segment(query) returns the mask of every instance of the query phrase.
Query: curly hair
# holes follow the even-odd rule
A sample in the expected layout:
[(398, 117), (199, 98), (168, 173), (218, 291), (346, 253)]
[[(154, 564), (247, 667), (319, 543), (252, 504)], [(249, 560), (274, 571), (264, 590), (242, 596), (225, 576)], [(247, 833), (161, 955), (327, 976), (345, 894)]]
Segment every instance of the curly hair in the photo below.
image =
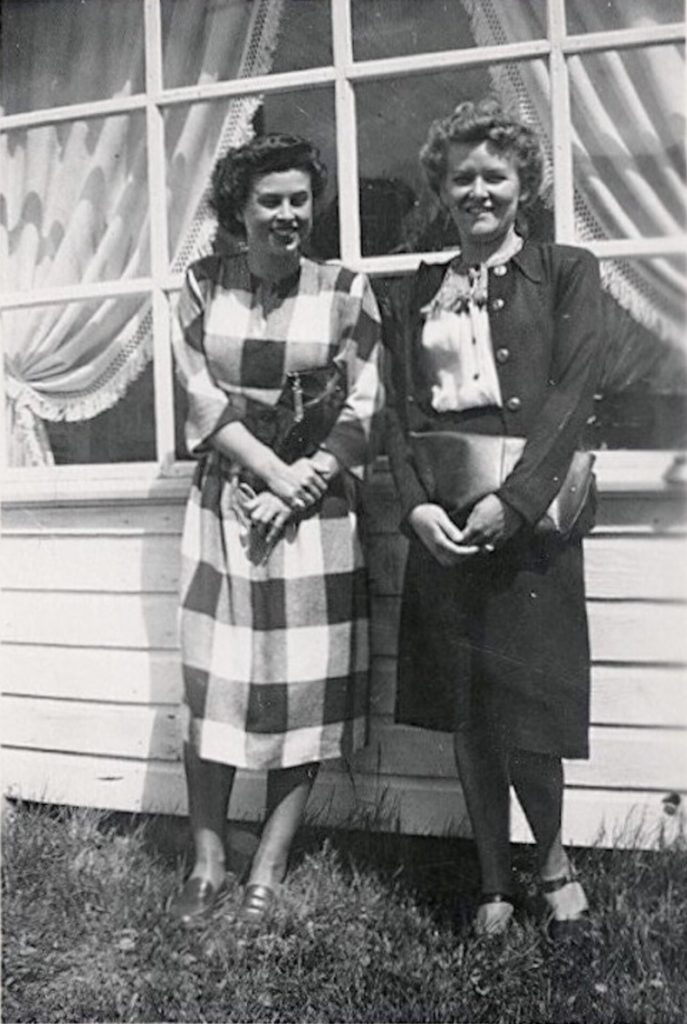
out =
[(446, 176), (449, 146), (453, 143), (477, 143), (488, 141), (497, 152), (512, 157), (515, 163), (524, 195), (521, 205), (526, 206), (535, 200), (541, 187), (543, 176), (543, 153), (538, 136), (532, 128), (508, 115), (496, 99), (486, 98), (476, 103), (466, 101), (459, 104), (449, 116), (434, 121), (430, 126), (426, 142), (420, 152), (420, 159), (429, 187), (437, 195)]
[(275, 133), (260, 136), (241, 146), (231, 149), (217, 161), (212, 174), (209, 205), (216, 214), (220, 227), (234, 235), (245, 236), (245, 230), (240, 215), (245, 207), (252, 187), (257, 178), (270, 173), (295, 169), (306, 171), (310, 176), (313, 199), (319, 198), (326, 186), (327, 170), (320, 158), (318, 149), (304, 138), (291, 135)]

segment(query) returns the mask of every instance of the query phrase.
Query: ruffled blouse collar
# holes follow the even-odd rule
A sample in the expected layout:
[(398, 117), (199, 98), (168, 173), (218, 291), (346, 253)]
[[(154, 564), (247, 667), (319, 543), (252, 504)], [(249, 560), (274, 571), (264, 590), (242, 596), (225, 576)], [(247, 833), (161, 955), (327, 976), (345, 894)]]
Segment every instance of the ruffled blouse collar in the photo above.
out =
[(433, 298), (421, 311), (425, 315), (435, 315), (441, 310), (459, 313), (467, 311), (471, 305), (481, 308), (486, 305), (488, 290), (488, 270), (507, 263), (521, 251), (524, 242), (521, 236), (513, 232), (505, 245), (481, 264), (466, 265), (463, 260), (462, 253), (458, 251), (447, 266), (441, 285)]

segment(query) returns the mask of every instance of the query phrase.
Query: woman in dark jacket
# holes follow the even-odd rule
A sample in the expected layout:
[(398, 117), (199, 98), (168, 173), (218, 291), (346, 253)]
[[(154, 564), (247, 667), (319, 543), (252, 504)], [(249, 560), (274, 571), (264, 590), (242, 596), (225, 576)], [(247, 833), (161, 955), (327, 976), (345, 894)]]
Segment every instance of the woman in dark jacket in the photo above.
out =
[[(399, 658), (398, 720), (414, 726), (454, 732), (456, 760), (480, 859), (483, 892), (474, 927), (480, 935), (505, 931), (513, 914), (509, 834), (509, 785), (513, 785), (536, 839), (543, 894), (550, 908), (552, 933), (579, 931), (588, 903), (562, 846), (563, 759), (588, 757), (589, 654), (581, 538), (592, 512), (586, 508), (571, 536), (543, 534), (534, 529), (561, 487), (591, 410), (598, 365), (599, 277), (596, 259), (587, 251), (569, 246), (529, 242), (518, 232), (519, 214), (536, 196), (542, 179), (542, 155), (533, 130), (507, 116), (493, 100), (461, 104), (449, 117), (433, 123), (420, 157), (429, 183), (457, 225), (461, 248), (447, 263), (420, 266), (411, 284), (399, 288), (388, 323), (392, 386), (387, 417), (387, 445), (410, 546), (404, 585)], [(442, 507), (418, 462), (409, 433), (438, 431), (526, 438), (518, 463), (495, 490), (477, 501), (461, 518)]]

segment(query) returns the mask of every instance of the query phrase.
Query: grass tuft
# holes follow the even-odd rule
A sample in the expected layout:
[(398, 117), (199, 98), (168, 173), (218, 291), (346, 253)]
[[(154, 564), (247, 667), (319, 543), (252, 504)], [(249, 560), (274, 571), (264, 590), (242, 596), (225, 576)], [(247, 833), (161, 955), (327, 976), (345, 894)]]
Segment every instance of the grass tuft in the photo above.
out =
[(208, 925), (184, 933), (168, 920), (163, 909), (184, 875), (183, 824), (166, 819), (125, 817), (88, 810), (18, 804), (5, 820), (3, 852), (3, 1021), (48, 1021), (395, 1022), (473, 1021), (506, 1024), (681, 1024), (687, 1016), (687, 858), (681, 845), (656, 850), (579, 850), (575, 857), (593, 908), (591, 937), (583, 947), (556, 947), (546, 938), (529, 848), (515, 848), (515, 872), (520, 898), (513, 930), (499, 941), (476, 940), (469, 929), (479, 880), (472, 844), (464, 841), (315, 828), (305, 830), (269, 931), (253, 933), (235, 921), (241, 891), (235, 883)]

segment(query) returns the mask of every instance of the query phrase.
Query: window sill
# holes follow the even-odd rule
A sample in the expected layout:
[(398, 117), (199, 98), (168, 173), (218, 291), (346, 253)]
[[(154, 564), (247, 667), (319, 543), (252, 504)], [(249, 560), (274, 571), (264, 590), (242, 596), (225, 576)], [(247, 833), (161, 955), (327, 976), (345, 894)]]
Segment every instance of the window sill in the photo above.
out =
[(36, 503), (57, 505), (101, 503), (161, 503), (183, 501), (187, 494), (195, 463), (188, 461), (162, 467), (155, 463), (68, 466), (6, 471), (2, 485), (2, 503), (4, 507)]
[[(2, 504), (6, 507), (25, 504), (154, 503), (178, 502), (185, 500), (194, 468), (194, 462), (185, 461), (163, 466), (153, 463), (15, 469), (6, 471), (2, 484)], [(595, 469), (600, 493), (610, 496), (636, 495), (659, 498), (684, 496), (687, 501), (687, 483), (670, 483), (665, 479), (679, 454), (673, 451), (602, 451), (597, 453)], [(388, 471), (387, 459), (381, 457), (374, 472), (384, 476)]]

